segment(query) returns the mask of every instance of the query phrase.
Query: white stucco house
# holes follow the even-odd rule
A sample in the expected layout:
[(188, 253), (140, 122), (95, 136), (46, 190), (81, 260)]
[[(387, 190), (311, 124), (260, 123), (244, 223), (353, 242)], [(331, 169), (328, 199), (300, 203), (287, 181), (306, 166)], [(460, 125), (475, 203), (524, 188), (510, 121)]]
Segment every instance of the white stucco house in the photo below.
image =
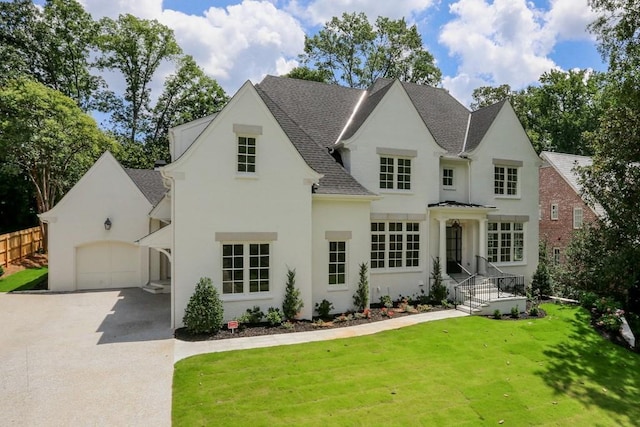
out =
[[(156, 171), (134, 172), (120, 168), (110, 155), (104, 155), (58, 206), (41, 217), (50, 224), (51, 280), (64, 282), (69, 289), (85, 286), (85, 258), (95, 259), (129, 250), (140, 263), (127, 284), (138, 286), (166, 278), (170, 284), (173, 327), (181, 326), (185, 307), (200, 277), (211, 277), (224, 302), (226, 320), (257, 304), (264, 310), (282, 305), (287, 268), (294, 269), (304, 304), (302, 317), (311, 318), (315, 304), (327, 298), (339, 312), (350, 309), (358, 280), (358, 264), (368, 263), (372, 303), (385, 294), (395, 298), (427, 291), (434, 258), (440, 258), (451, 286), (485, 283), (490, 276), (517, 277), (528, 282), (537, 265), (538, 237), (538, 174), (539, 160), (511, 106), (505, 101), (472, 113), (442, 89), (382, 79), (367, 90), (268, 76), (260, 84), (245, 83), (220, 113), (173, 128), (170, 132), (172, 162)], [(113, 213), (96, 202), (115, 187), (103, 188), (101, 173), (118, 175), (122, 193), (107, 196), (124, 199)], [(146, 196), (134, 173), (152, 173), (167, 191), (153, 200)], [(91, 220), (73, 225), (77, 205), (92, 205)], [(77, 236), (60, 244), (57, 240), (77, 226)], [(170, 272), (158, 273), (161, 262), (170, 263)], [(111, 231), (102, 226), (105, 217), (111, 218)], [(120, 222), (129, 223), (126, 230), (119, 230)], [(110, 285), (120, 285), (112, 273)], [(56, 269), (65, 270), (58, 278)]]

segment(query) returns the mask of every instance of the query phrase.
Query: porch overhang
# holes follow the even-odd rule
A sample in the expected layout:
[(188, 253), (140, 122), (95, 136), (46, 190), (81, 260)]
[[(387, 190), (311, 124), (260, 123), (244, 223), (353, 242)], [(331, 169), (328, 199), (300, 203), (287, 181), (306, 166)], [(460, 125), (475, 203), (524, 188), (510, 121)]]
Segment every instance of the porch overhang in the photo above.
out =
[(156, 249), (172, 250), (172, 235), (173, 237), (172, 223), (162, 228), (147, 235), (136, 241), (138, 245)]
[(495, 206), (482, 205), (450, 201), (437, 202), (439, 203), (428, 204), (428, 210), (434, 214), (440, 214), (440, 216), (447, 217), (455, 216), (460, 219), (476, 219), (480, 216), (485, 216), (490, 212), (497, 210)]

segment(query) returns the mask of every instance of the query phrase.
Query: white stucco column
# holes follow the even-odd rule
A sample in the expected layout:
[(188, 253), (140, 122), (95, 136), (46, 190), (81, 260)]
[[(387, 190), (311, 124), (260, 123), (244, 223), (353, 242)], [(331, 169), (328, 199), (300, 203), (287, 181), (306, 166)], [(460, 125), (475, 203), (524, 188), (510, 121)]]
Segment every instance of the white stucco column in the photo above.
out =
[[(479, 219), (479, 240), (478, 255), (486, 259), (487, 255), (487, 219)], [(478, 268), (478, 273), (482, 275), (486, 274), (485, 263), (479, 263)]]
[(446, 274), (446, 219), (442, 218), (439, 218), (439, 257), (442, 268), (444, 274)]

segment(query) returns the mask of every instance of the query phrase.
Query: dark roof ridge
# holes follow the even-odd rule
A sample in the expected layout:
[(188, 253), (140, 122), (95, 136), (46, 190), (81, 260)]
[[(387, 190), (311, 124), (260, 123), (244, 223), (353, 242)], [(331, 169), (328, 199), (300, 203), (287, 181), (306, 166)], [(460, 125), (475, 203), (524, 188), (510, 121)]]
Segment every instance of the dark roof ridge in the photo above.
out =
[(122, 168), (136, 186), (150, 203), (155, 207), (160, 202), (167, 190), (164, 185), (160, 171), (152, 169), (146, 169), (126, 168), (121, 165)]
[(498, 102), (481, 108), (475, 111), (471, 112), (469, 127), (465, 144), (464, 151), (467, 152), (471, 151), (477, 148), (491, 126), (494, 122), (499, 112), (508, 101), (505, 99)]

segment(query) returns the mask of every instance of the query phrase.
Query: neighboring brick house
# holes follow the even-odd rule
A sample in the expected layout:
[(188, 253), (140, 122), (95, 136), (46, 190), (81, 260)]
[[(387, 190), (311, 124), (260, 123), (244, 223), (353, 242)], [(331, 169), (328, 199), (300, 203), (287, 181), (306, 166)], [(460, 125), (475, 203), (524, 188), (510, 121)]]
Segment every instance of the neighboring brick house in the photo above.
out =
[(601, 213), (598, 209), (594, 210), (586, 204), (581, 196), (582, 189), (575, 168), (591, 165), (591, 157), (544, 151), (540, 156), (544, 162), (539, 171), (539, 200), (540, 204), (539, 233), (540, 241), (546, 241), (549, 254), (555, 263), (563, 263), (566, 248), (576, 230), (582, 228), (584, 223), (593, 222)]

